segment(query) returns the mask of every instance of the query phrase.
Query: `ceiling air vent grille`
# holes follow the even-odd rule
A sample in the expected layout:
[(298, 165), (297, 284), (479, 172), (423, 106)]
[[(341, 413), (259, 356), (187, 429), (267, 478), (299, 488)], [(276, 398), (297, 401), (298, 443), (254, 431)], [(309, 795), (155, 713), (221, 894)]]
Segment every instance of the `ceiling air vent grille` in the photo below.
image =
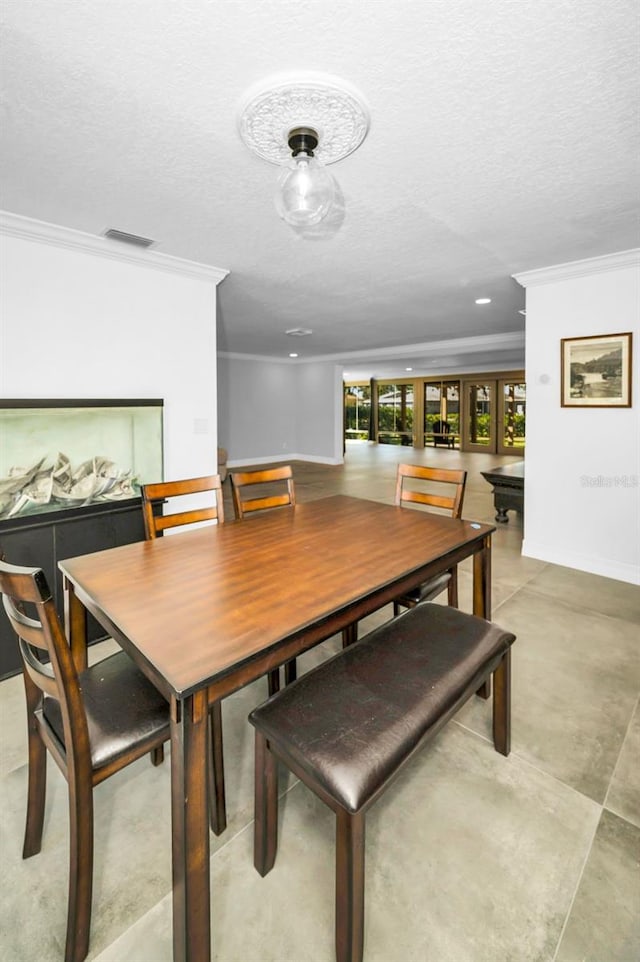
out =
[(111, 239), (134, 246), (142, 248), (148, 248), (152, 246), (156, 243), (154, 240), (137, 235), (125, 232), (115, 229), (109, 229), (105, 231), (104, 236)]

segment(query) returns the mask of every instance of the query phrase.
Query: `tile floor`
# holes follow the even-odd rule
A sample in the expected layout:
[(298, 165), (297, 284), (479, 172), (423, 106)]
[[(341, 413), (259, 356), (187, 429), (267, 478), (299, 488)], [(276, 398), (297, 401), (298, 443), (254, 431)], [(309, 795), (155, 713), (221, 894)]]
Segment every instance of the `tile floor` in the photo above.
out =
[[(365, 959), (374, 962), (638, 962), (640, 954), (640, 588), (520, 557), (521, 522), (514, 514), (494, 535), (494, 620), (517, 633), (513, 656), (513, 748), (508, 760), (494, 753), (490, 740), (490, 706), (478, 699), (470, 702), (405, 771), (368, 815)], [(226, 770), (230, 824), (222, 839), (212, 837), (213, 959), (217, 962), (331, 962), (333, 958), (333, 816), (299, 782), (283, 776), (282, 825), (277, 863), (264, 880), (252, 868), (252, 733), (245, 717), (266, 695), (266, 682), (262, 680), (224, 702)], [(169, 776), (169, 762), (156, 769), (145, 758), (96, 790), (96, 862), (90, 959), (96, 962), (168, 962), (172, 959)], [(56, 962), (63, 958), (66, 913), (67, 845), (66, 785), (51, 764), (43, 850), (24, 863), (21, 854), (27, 772), (21, 679), (1, 682), (0, 954), (4, 962)], [(469, 472), (464, 516), (492, 522), (491, 490), (479, 473), (485, 464), (514, 460), (442, 450), (421, 453), (402, 448), (349, 444), (345, 466), (293, 464), (299, 501), (343, 493), (392, 502), (396, 464), (400, 460), (466, 467)], [(461, 608), (470, 610), (471, 570), (468, 562), (461, 569)], [(338, 645), (332, 640), (304, 658), (309, 666)], [(391, 614), (385, 609), (368, 620), (370, 627)], [(113, 646), (108, 642), (91, 650), (95, 658)]]

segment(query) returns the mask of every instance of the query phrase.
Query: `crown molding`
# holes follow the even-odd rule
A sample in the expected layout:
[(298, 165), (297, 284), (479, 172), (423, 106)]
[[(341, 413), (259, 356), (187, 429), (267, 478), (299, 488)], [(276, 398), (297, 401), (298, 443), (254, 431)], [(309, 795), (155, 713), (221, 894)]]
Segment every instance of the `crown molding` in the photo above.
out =
[(511, 276), (525, 288), (546, 284), (559, 282), (589, 275), (634, 267), (640, 267), (640, 247), (624, 251), (596, 257), (575, 261), (515, 274)]
[(487, 349), (500, 350), (524, 348), (525, 342), (525, 331), (499, 334), (480, 335), (447, 340), (423, 342), (406, 345), (369, 349), (338, 354), (318, 356), (313, 358), (299, 359), (299, 362), (325, 361), (346, 362), (352, 361), (383, 360), (428, 354), (430, 356), (436, 358), (440, 355), (472, 353)]
[[(217, 357), (233, 360), (255, 361), (263, 363), (293, 364), (298, 365), (321, 363), (347, 364), (351, 361), (358, 363), (369, 361), (377, 362), (427, 354), (434, 358), (455, 354), (476, 353), (480, 350), (512, 350), (525, 349), (525, 331), (500, 334), (480, 335), (471, 337), (379, 348), (351, 352), (294, 358), (219, 351)], [(509, 369), (514, 368), (511, 363)]]
[[(294, 364), (299, 363), (302, 359), (294, 359), (287, 357), (278, 357), (270, 355), (263, 355), (235, 352), (217, 351), (217, 357), (231, 360), (248, 361), (264, 363), (283, 364)], [(317, 360), (312, 358), (311, 360)]]
[(73, 229), (25, 217), (6, 211), (0, 211), (0, 234), (71, 250), (79, 251), (123, 263), (128, 263), (169, 273), (175, 273), (218, 284), (228, 275), (229, 271), (204, 264), (183, 259), (149, 250), (130, 249), (123, 243)]

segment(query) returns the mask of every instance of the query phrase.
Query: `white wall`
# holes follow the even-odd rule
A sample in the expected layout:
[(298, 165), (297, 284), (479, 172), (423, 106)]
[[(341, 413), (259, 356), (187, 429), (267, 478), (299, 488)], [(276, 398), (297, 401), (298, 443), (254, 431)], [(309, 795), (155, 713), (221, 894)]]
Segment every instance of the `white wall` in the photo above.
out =
[(339, 464), (342, 460), (342, 382), (340, 369), (330, 363), (299, 363), (221, 354), (218, 358), (218, 392), (220, 444), (227, 448), (230, 466), (296, 459)]
[[(640, 252), (627, 252), (519, 275), (515, 278), (526, 287), (527, 332), (526, 338), (527, 428), (524, 555), (640, 585), (640, 364)], [(633, 406), (629, 408), (562, 408), (560, 404), (560, 338), (633, 331)]]
[(322, 460), (331, 463), (341, 463), (343, 459), (343, 386), (342, 371), (339, 365), (317, 362), (296, 365), (297, 409), (297, 423), (296, 427), (297, 449), (301, 457), (307, 460)]
[(216, 288), (226, 272), (148, 251), (137, 251), (111, 241), (5, 214), (0, 215), (0, 235), (3, 279), (0, 324), (0, 394), (15, 398), (163, 398), (165, 403), (165, 479), (194, 476), (214, 471), (217, 465)]

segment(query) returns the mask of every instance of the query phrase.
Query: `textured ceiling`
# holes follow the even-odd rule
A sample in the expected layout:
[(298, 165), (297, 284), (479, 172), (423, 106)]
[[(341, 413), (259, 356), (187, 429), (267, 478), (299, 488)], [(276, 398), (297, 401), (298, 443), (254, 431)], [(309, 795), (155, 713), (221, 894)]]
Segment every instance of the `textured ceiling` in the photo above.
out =
[[(339, 356), (350, 374), (401, 372), (406, 364), (427, 371), (434, 361), (470, 369), (487, 362), (475, 339), (491, 334), (489, 356), (504, 364), (522, 364), (521, 336), (523, 325), (524, 292), (511, 277), (513, 273), (638, 246), (638, 168), (639, 17), (637, 0), (369, 0), (363, 2), (324, 0), (179, 0), (3, 0), (1, 206), (12, 212), (98, 234), (111, 227), (156, 239), (158, 251), (231, 270), (219, 290), (219, 350), (280, 358), (297, 349), (302, 357)], [(277, 169), (250, 153), (237, 130), (237, 109), (249, 87), (274, 73), (307, 69), (336, 74), (357, 87), (369, 105), (372, 128), (359, 150), (331, 168), (340, 185), (341, 203), (327, 220), (304, 234), (277, 219), (272, 198)], [(312, 337), (292, 339), (282, 333), (292, 327), (312, 328)], [(480, 309), (473, 300), (489, 295), (493, 303)], [(403, 353), (402, 345), (423, 345)]]

